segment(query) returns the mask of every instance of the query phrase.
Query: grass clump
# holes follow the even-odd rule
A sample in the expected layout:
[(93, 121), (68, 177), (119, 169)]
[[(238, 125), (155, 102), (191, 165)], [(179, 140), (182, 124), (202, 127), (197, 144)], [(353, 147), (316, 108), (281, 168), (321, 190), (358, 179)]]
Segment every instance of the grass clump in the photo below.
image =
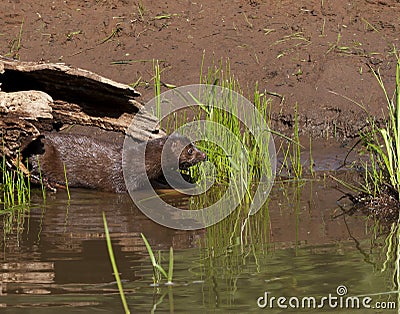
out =
[(386, 99), (388, 111), (388, 116), (384, 125), (380, 126), (370, 117), (371, 125), (370, 129), (362, 134), (361, 139), (369, 154), (369, 162), (365, 164), (365, 182), (363, 187), (364, 193), (370, 195), (366, 200), (369, 210), (382, 221), (386, 221), (391, 223), (390, 231), (386, 238), (383, 250), (385, 258), (381, 271), (392, 271), (392, 276), (393, 290), (398, 292), (400, 284), (400, 218), (399, 214), (400, 208), (400, 100), (400, 60), (398, 57), (396, 66), (395, 87), (394, 95), (390, 98), (384, 85), (379, 72), (373, 72), (378, 82), (384, 93)]
[(169, 256), (169, 265), (168, 272), (161, 266), (160, 261), (161, 259), (159, 254), (159, 256), (158, 261), (157, 261), (153, 251), (147, 239), (144, 235), (145, 234), (141, 233), (141, 236), (144, 242), (152, 263), (153, 269), (153, 281), (154, 285), (155, 285), (159, 284), (163, 276), (167, 281), (166, 285), (172, 285), (173, 269), (174, 260), (173, 255), (173, 249), (174, 248), (170, 247)]
[(29, 180), (25, 180), (25, 175), (23, 170), (24, 166), (23, 166), (18, 157), (14, 169), (8, 166), (8, 162), (3, 154), (0, 171), (2, 174), (2, 181), (0, 187), (1, 192), (2, 190), (2, 198), (0, 195), (0, 203), (2, 206), (1, 210), (3, 213), (12, 211), (20, 208), (29, 206), (30, 200), (31, 191), (30, 184)]
[(400, 105), (400, 61), (398, 58), (396, 68), (396, 83), (394, 95), (390, 98), (379, 72), (371, 69), (384, 93), (387, 102), (388, 116), (385, 123), (378, 122), (375, 117), (371, 116), (363, 106), (357, 103), (368, 115), (368, 128), (360, 133), (360, 139), (355, 145), (361, 142), (363, 146), (361, 154), (367, 153), (368, 159), (361, 162), (364, 178), (363, 183), (358, 186), (344, 183), (344, 186), (359, 194), (350, 198), (355, 205), (366, 210), (371, 215), (379, 219), (380, 221), (393, 222), (397, 220), (399, 216), (400, 206)]
[[(4, 245), (6, 245), (6, 236), (14, 233), (17, 237), (17, 242), (25, 227), (25, 218), (29, 216), (32, 205), (31, 202), (31, 177), (28, 168), (28, 163), (24, 164), (20, 157), (20, 153), (13, 159), (6, 157), (4, 146), (4, 141), (3, 144), (3, 148), (0, 154), (0, 214), (3, 224)], [(40, 163), (39, 165), (39, 181), (41, 185), (43, 202), (46, 203), (46, 189), (40, 170)], [(36, 177), (33, 181), (37, 181)]]
[[(250, 195), (252, 187), (263, 175), (269, 179), (273, 177), (272, 160), (273, 156), (269, 156), (269, 145), (272, 140), (272, 135), (264, 130), (269, 130), (271, 101), (267, 93), (259, 91), (257, 84), (252, 95), (254, 109), (259, 115), (252, 112), (243, 112), (243, 102), (242, 98), (243, 92), (237, 80), (231, 72), (229, 62), (224, 67), (221, 61), (219, 65), (209, 68), (206, 74), (201, 73), (200, 84), (222, 87), (225, 91), (218, 97), (211, 97), (206, 103), (200, 104), (201, 111), (195, 119), (206, 121), (207, 126), (204, 143), (197, 144), (207, 153), (207, 158), (215, 167), (216, 176), (215, 181), (220, 184), (235, 183), (231, 181), (232, 173), (236, 173), (238, 178), (247, 183), (246, 195)], [(205, 141), (210, 138), (219, 140), (217, 142)], [(248, 125), (256, 126), (256, 130), (250, 130)], [(190, 169), (195, 172), (197, 167), (203, 166), (199, 165)], [(224, 151), (223, 148), (229, 148), (229, 151)], [(225, 104), (214, 103), (219, 101)], [(230, 109), (228, 113), (224, 108)], [(213, 95), (212, 89), (209, 95)]]
[(387, 121), (383, 127), (378, 126), (372, 119), (370, 130), (362, 134), (362, 139), (365, 146), (370, 155), (370, 165), (365, 167), (366, 170), (365, 175), (365, 190), (374, 197), (378, 195), (384, 190), (388, 192), (398, 201), (400, 201), (400, 60), (398, 60), (396, 68), (396, 84), (394, 96), (390, 98), (386, 90), (379, 72), (373, 72), (384, 92), (387, 101), (388, 109), (388, 117)]
[(12, 234), (15, 230), (18, 242), (19, 238), (24, 229), (24, 223), (26, 215), (29, 213), (30, 207), (31, 189), (29, 180), (25, 178), (24, 170), (24, 165), (21, 163), (19, 158), (16, 159), (16, 165), (13, 167), (8, 161), (3, 153), (0, 164), (1, 179), (0, 186), (0, 216), (2, 217), (3, 227), (3, 234), (4, 246), (7, 234)]
[[(303, 171), (303, 166), (301, 162), (301, 147), (299, 135), (299, 123), (298, 110), (298, 106), (297, 103), (294, 109), (294, 132), (293, 139), (290, 143), (289, 141), (289, 147), (291, 143), (292, 149), (292, 153), (288, 152), (287, 153), (289, 156), (290, 161), (291, 165), (291, 169), (293, 173), (294, 178), (299, 179), (303, 178), (302, 177)], [(311, 147), (310, 149), (310, 157), (311, 155)], [(311, 145), (311, 140), (310, 143)]]

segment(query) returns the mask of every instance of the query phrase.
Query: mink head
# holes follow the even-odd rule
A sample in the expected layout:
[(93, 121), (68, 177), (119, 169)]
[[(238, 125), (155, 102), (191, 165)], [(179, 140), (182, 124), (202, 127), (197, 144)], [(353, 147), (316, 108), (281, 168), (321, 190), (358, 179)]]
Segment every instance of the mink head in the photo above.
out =
[[(170, 143), (169, 147), (165, 147), (166, 149), (168, 164), (176, 163), (176, 159), (179, 155), (179, 169), (187, 169), (192, 166), (198, 163), (206, 160), (206, 154), (200, 150), (192, 143), (191, 143), (189, 139), (183, 136), (179, 135), (171, 135), (169, 138), (169, 143)], [(170, 160), (169, 155), (171, 158)]]
[(179, 168), (182, 169), (187, 169), (192, 166), (198, 163), (206, 160), (206, 154), (200, 150), (194, 145), (191, 143), (187, 145), (186, 145), (180, 154), (179, 161)]

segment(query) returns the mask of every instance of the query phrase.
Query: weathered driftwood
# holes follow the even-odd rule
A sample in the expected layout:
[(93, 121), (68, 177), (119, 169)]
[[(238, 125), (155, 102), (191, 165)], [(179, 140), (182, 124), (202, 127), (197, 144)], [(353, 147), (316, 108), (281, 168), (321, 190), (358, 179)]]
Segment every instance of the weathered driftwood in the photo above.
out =
[(44, 119), (52, 119), (53, 117), (51, 113), (52, 109), (51, 104), (53, 103), (53, 99), (47, 94), (43, 92), (39, 91), (24, 91), (8, 93), (0, 91), (0, 112), (7, 115), (12, 114), (20, 117), (21, 118), (25, 118), (37, 121), (41, 118)]
[(4, 153), (9, 157), (15, 158), (19, 149), (23, 148), (27, 141), (35, 138), (43, 132), (64, 126), (76, 125), (94, 127), (107, 131), (113, 131), (124, 135), (133, 118), (135, 129), (131, 136), (140, 141), (155, 133), (151, 126), (157, 120), (153, 115), (146, 113), (137, 114), (142, 106), (135, 98), (141, 95), (128, 85), (118, 83), (88, 71), (60, 64), (21, 62), (7, 59), (0, 56), (0, 132), (4, 145)]

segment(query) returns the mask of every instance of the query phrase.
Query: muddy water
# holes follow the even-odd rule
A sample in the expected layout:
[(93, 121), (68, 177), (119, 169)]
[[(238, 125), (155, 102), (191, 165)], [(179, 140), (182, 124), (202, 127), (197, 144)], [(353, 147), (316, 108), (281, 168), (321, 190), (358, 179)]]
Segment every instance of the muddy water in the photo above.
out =
[[(77, 189), (71, 190), (72, 200), (68, 201), (66, 193), (48, 194), (45, 206), (37, 190), (33, 196), (34, 205), (23, 220), (23, 230), (14, 230), (2, 239), (0, 309), (1, 313), (65, 313), (88, 312), (122, 313), (123, 310), (107, 252), (102, 217), (102, 211), (106, 213), (116, 259), (122, 278), (128, 304), (132, 313), (165, 312), (176, 313), (233, 312), (260, 312), (257, 300), (263, 305), (266, 291), (270, 302), (271, 297), (314, 297), (318, 300), (330, 294), (337, 297), (337, 286), (345, 286), (350, 296), (369, 295), (393, 290), (391, 281), (392, 267), (381, 273), (384, 256), (382, 249), (382, 237), (376, 239), (372, 231), (373, 223), (361, 215), (343, 216), (337, 202), (342, 194), (335, 188), (336, 182), (322, 176), (299, 183), (277, 181), (271, 193), (268, 204), (251, 220), (243, 238), (232, 220), (204, 230), (188, 232), (164, 228), (149, 220), (134, 206), (128, 195), (117, 195)], [(140, 235), (142, 231), (155, 251), (161, 250), (166, 269), (169, 246), (174, 248), (174, 286), (152, 286), (152, 266)], [(276, 302), (267, 305), (264, 310), (272, 313), (297, 312), (306, 310), (280, 308)], [(396, 295), (372, 296), (371, 307), (378, 301), (396, 301)], [(365, 308), (356, 310), (341, 308), (341, 312), (374, 313), (379, 311)], [(323, 308), (311, 310), (317, 313), (339, 310), (339, 305), (334, 308), (325, 303)], [(188, 200), (183, 197), (174, 201), (185, 204)], [(356, 176), (356, 173), (346, 172), (340, 176)], [(392, 313), (396, 310), (385, 310), (384, 313)]]

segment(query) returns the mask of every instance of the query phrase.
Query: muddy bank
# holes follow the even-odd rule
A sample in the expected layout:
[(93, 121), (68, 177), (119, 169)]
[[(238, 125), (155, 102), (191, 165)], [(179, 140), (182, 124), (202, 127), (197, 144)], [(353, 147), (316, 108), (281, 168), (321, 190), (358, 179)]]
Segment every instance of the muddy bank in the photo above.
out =
[(162, 81), (179, 86), (198, 82), (203, 51), (205, 55), (205, 67), (212, 65), (212, 60), (230, 59), (231, 73), (237, 77), (246, 95), (252, 94), (256, 80), (260, 89), (270, 92), (273, 103), (273, 114), (277, 129), (290, 131), (294, 103), (299, 104), (302, 129), (316, 135), (354, 136), (365, 123), (365, 112), (346, 98), (351, 99), (363, 105), (374, 115), (381, 116), (385, 103), (382, 93), (370, 69), (379, 69), (390, 91), (394, 87), (395, 50), (398, 45), (400, 3), (394, 0), (376, 1), (310, 1), (306, 4), (291, 0), (281, 2), (271, 1), (181, 1), (161, 3), (149, 0), (139, 1), (92, 0), (83, 2), (72, 0), (60, 2), (46, 1), (20, 1), (8, 0), (0, 3), (0, 54), (29, 61), (61, 62), (86, 69), (120, 82), (130, 84), (135, 83), (137, 90), (142, 93), (142, 101), (147, 101), (153, 96), (152, 85), (152, 59), (160, 60), (162, 68)]

